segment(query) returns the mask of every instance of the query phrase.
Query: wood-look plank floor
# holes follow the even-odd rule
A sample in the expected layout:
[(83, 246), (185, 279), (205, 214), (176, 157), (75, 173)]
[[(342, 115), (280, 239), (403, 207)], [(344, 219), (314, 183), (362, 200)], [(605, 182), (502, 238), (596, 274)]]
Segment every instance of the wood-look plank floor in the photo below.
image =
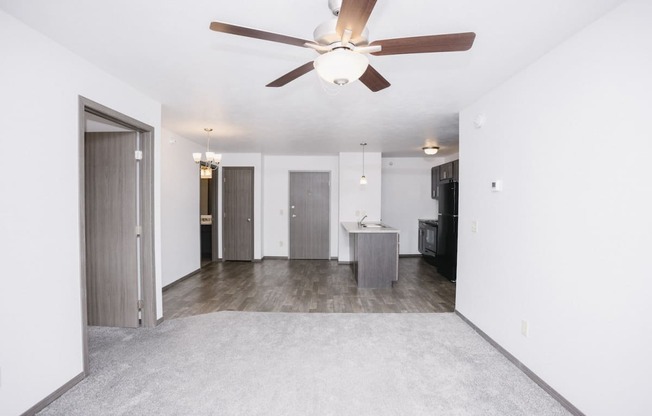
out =
[(163, 294), (164, 319), (169, 319), (225, 310), (232, 311), (354, 313), (454, 312), (455, 284), (438, 274), (435, 267), (427, 263), (421, 258), (400, 258), (399, 263), (399, 279), (390, 289), (358, 289), (349, 265), (338, 265), (337, 261), (317, 260), (275, 260), (267, 259), (257, 263), (245, 262), (215, 262), (203, 267), (199, 273), (168, 288)]

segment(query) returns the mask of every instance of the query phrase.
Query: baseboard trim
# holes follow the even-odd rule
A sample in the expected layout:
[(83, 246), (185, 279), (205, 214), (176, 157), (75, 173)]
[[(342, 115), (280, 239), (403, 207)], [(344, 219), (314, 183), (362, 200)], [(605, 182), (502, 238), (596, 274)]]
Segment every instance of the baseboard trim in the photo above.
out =
[(81, 372), (76, 376), (59, 388), (39, 402), (23, 413), (21, 416), (32, 416), (44, 409), (67, 391), (77, 384), (85, 378), (85, 373)]
[(163, 316), (157, 320), (155, 326), (157, 326), (163, 323), (164, 322), (164, 318)]
[(162, 291), (165, 291), (179, 283), (195, 275), (201, 271), (201, 269), (198, 269), (186, 275), (167, 285), (162, 288)]
[(349, 265), (353, 263), (350, 261), (339, 261), (338, 259), (338, 265)]
[[(290, 260), (289, 256), (265, 256), (261, 259), (264, 260)], [(338, 259), (338, 257), (331, 257), (328, 259), (323, 259), (326, 260), (337, 261)]]
[(456, 314), (481, 336), (495, 348), (519, 369), (554, 399), (562, 405), (568, 411), (575, 416), (585, 416), (585, 414), (538, 376), (513, 355), (506, 350), (461, 313), (457, 310), (454, 310)]

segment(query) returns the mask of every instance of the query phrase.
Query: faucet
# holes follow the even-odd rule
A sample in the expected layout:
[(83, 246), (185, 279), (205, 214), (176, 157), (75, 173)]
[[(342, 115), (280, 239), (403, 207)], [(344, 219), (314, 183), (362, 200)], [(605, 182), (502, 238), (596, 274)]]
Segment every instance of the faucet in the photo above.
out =
[(358, 222), (358, 226), (362, 226), (362, 224), (364, 220), (367, 216), (366, 213)]

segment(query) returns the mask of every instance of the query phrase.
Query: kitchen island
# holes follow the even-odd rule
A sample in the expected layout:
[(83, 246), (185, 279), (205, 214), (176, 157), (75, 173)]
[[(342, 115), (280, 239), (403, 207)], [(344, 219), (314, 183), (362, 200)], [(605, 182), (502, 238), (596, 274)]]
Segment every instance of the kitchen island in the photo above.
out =
[(350, 249), (350, 257), (355, 279), (359, 288), (391, 288), (393, 282), (398, 280), (399, 230), (383, 224), (373, 223), (341, 222), (342, 227), (349, 233)]

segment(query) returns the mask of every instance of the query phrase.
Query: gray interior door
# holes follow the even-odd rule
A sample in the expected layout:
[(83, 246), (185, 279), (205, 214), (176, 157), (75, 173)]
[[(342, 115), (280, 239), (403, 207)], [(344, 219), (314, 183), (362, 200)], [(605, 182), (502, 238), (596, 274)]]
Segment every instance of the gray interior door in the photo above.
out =
[(289, 236), (290, 259), (330, 259), (330, 173), (326, 172), (290, 172), (289, 188), (290, 237)]
[(253, 261), (254, 256), (254, 220), (253, 216), (254, 210), (254, 167), (224, 167), (223, 172), (223, 236), (222, 240), (223, 252), (223, 260)]
[(139, 323), (138, 310), (138, 252), (136, 232), (137, 218), (137, 162), (134, 157), (137, 146), (137, 132), (117, 132), (115, 133), (85, 133), (85, 202), (87, 301), (88, 309), (88, 325), (101, 326), (137, 327)]

